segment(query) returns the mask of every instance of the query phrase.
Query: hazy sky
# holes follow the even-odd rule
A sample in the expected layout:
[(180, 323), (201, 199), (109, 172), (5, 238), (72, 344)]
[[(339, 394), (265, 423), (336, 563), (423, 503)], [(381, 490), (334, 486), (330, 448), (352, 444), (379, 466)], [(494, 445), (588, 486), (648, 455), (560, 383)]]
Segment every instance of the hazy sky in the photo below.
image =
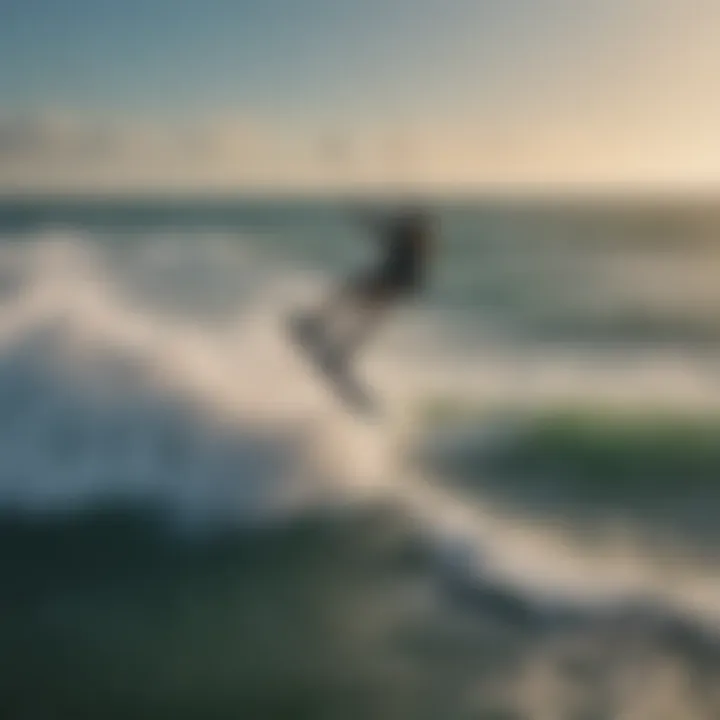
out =
[(0, 188), (8, 189), (190, 187), (212, 188), (400, 184), (461, 185), (612, 182), (643, 183), (720, 182), (720, 141), (716, 136), (720, 113), (717, 86), (720, 70), (720, 1), (709, 0), (0, 0)]

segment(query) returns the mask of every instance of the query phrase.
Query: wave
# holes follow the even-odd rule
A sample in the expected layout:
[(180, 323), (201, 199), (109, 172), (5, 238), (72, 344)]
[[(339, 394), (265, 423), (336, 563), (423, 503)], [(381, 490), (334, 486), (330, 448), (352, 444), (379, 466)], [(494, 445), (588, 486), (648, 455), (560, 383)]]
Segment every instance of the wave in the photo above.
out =
[[(99, 503), (135, 500), (162, 505), (182, 528), (270, 527), (308, 512), (333, 511), (380, 500), (397, 505), (437, 550), (440, 565), (466, 576), (511, 583), (520, 593), (590, 604), (648, 594), (663, 603), (715, 618), (720, 604), (718, 580), (703, 562), (686, 565), (682, 588), (658, 576), (660, 559), (638, 544), (602, 553), (563, 533), (558, 524), (538, 522), (537, 507), (499, 506), (486, 488), (471, 500), (445, 482), (444, 469), (412, 462), (415, 445), (424, 442), (415, 405), (430, 392), (455, 392), (485, 404), (578, 391), (602, 396), (608, 389), (634, 401), (638, 393), (653, 397), (661, 387), (669, 398), (675, 392), (693, 404), (708, 401), (702, 380), (674, 366), (624, 368), (622, 373), (580, 362), (577, 373), (550, 357), (541, 358), (555, 375), (528, 373), (529, 355), (490, 353), (480, 359), (452, 355), (452, 348), (434, 346), (432, 328), (419, 321), (377, 345), (361, 370), (372, 376), (388, 407), (388, 417), (374, 426), (354, 420), (307, 371), (283, 337), (282, 319), (288, 308), (312, 298), (323, 278), (296, 274), (231, 235), (152, 236), (129, 244), (93, 237), (53, 233), (0, 248), (3, 300), (0, 310), (0, 503), (3, 509), (35, 514), (91, 508)], [(571, 436), (544, 445), (545, 458), (558, 454), (559, 443), (576, 443)]]
[[(459, 442), (445, 457), (447, 470), (462, 475), (479, 475), (490, 472), (509, 478), (529, 478), (537, 486), (549, 483), (578, 500), (593, 505), (639, 501), (679, 504), (683, 497), (690, 497), (697, 506), (706, 508), (715, 491), (715, 479), (720, 471), (720, 415), (715, 411), (639, 407), (620, 409), (586, 406), (550, 405), (532, 410), (501, 413), (484, 408), (480, 420), (467, 413), (453, 415), (451, 411), (436, 408), (429, 417), (433, 426), (454, 427)], [(483, 425), (494, 429), (489, 438), (482, 438)], [(497, 429), (505, 427), (502, 437)]]
[[(426, 316), (413, 316), (378, 343), (360, 368), (387, 404), (387, 417), (373, 425), (354, 420), (314, 378), (285, 341), (282, 322), (287, 309), (312, 299), (325, 278), (295, 271), (241, 238), (222, 234), (152, 235), (133, 241), (55, 231), (0, 246), (0, 563), (7, 583), (0, 596), (3, 678), (10, 690), (0, 696), (0, 714), (135, 715), (166, 711), (174, 716), (341, 716), (352, 705), (361, 717), (462, 717), (471, 713), (562, 716), (570, 708), (614, 707), (634, 713), (655, 687), (665, 703), (710, 719), (716, 707), (720, 586), (713, 560), (678, 541), (645, 540), (621, 484), (614, 486), (625, 519), (594, 531), (574, 502), (549, 508), (538, 488), (565, 499), (584, 488), (575, 476), (597, 472), (595, 456), (611, 457), (630, 484), (634, 463), (680, 473), (697, 450), (696, 429), (711, 447), (717, 424), (682, 424), (713, 406), (712, 379), (672, 359), (637, 362), (528, 353), (515, 347), (485, 347), (481, 356), (449, 343)], [(597, 413), (599, 401), (657, 409), (661, 397), (667, 406), (662, 420)], [(435, 394), (448, 399), (432, 427), (422, 406)], [(568, 397), (587, 403), (573, 416), (557, 411)], [(702, 505), (713, 508), (708, 480), (695, 488)], [(458, 467), (470, 475), (465, 488), (451, 479)], [(707, 477), (714, 471), (715, 451), (703, 457)]]

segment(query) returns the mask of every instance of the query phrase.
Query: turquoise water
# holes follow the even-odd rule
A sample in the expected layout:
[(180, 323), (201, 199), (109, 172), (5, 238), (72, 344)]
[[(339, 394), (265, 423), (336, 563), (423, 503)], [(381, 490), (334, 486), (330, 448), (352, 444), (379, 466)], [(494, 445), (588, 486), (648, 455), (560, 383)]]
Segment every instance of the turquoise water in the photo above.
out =
[(385, 404), (385, 417), (371, 424), (350, 416), (296, 357), (283, 332), (286, 314), (323, 296), (337, 279), (373, 260), (373, 243), (339, 202), (279, 201), (3, 202), (0, 212), (0, 715), (9, 717), (338, 718), (716, 718), (720, 712), (720, 584), (717, 523), (720, 422), (718, 385), (720, 218), (709, 203), (436, 202), (440, 242), (431, 285), (416, 303), (398, 310), (358, 362), (357, 373)]

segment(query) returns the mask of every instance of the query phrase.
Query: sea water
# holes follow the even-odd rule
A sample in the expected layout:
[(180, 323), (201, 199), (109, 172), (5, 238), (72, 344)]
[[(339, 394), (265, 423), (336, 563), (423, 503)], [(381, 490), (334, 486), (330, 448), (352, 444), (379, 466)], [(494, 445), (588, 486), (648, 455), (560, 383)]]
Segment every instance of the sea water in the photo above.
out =
[(720, 212), (710, 202), (625, 200), (434, 200), (437, 238), (429, 286), (419, 298), (389, 314), (353, 370), (385, 408), (379, 420), (355, 417), (306, 366), (284, 334), (287, 314), (320, 301), (347, 274), (372, 264), (377, 243), (342, 202), (327, 200), (3, 200), (0, 215), (0, 716), (11, 718), (317, 718), (360, 719), (550, 718), (707, 719), (720, 717), (720, 489)]

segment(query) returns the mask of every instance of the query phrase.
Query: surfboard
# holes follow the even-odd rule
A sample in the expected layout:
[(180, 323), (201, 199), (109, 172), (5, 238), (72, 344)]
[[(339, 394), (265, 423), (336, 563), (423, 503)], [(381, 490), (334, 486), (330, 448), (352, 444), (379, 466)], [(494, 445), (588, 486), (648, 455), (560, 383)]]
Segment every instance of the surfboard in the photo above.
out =
[(306, 359), (319, 374), (335, 395), (352, 412), (369, 416), (377, 413), (377, 404), (366, 389), (354, 378), (347, 364), (333, 360), (331, 349), (312, 336), (310, 329), (311, 317), (304, 315), (296, 315), (289, 318), (288, 325), (290, 337)]

